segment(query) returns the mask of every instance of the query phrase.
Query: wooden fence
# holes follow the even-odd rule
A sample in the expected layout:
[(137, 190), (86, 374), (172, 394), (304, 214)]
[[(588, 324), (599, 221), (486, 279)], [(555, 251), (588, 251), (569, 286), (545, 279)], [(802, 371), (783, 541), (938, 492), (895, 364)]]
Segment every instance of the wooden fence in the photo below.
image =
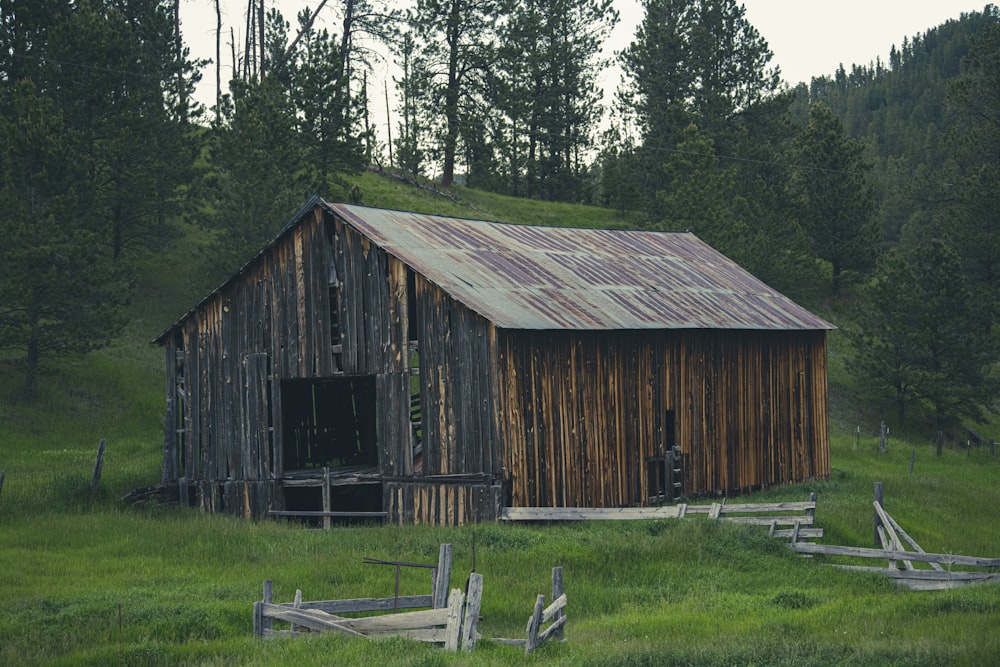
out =
[(557, 521), (682, 519), (697, 516), (706, 516), (712, 520), (720, 520), (769, 527), (771, 535), (796, 541), (823, 537), (823, 529), (814, 527), (817, 494), (813, 493), (808, 501), (746, 504), (719, 502), (706, 505), (695, 505), (681, 504), (656, 507), (603, 508), (545, 507), (510, 507), (501, 509), (501, 521)]
[(526, 654), (530, 654), (544, 642), (549, 640), (564, 641), (564, 627), (567, 621), (565, 610), (567, 603), (567, 595), (563, 592), (562, 573), (562, 567), (554, 567), (552, 574), (552, 602), (546, 607), (545, 602), (545, 595), (539, 594), (527, 623), (526, 639), (517, 639), (497, 638), (493, 640), (500, 643), (517, 646), (524, 646)]
[[(993, 571), (952, 571), (952, 566), (996, 569), (1000, 566), (1000, 558), (985, 558), (948, 554), (927, 553), (916, 542), (882, 506), (882, 483), (875, 483), (874, 526), (875, 548), (868, 548), (793, 542), (790, 546), (798, 553), (806, 555), (821, 555), (887, 560), (887, 567), (879, 567), (837, 564), (838, 568), (879, 573), (912, 590), (939, 590), (957, 588), (968, 584), (1000, 581), (1000, 574)], [(930, 569), (917, 569), (913, 563), (923, 563), (929, 565)], [(903, 548), (904, 541), (909, 548)]]
[[(472, 650), (479, 638), (478, 627), (482, 595), (483, 577), (473, 572), (469, 578), (467, 590), (453, 589), (448, 593), (451, 565), (451, 544), (442, 544), (437, 566), (379, 561), (367, 561), (397, 566), (397, 595), (390, 598), (367, 598), (303, 602), (300, 591), (296, 591), (295, 600), (289, 603), (273, 603), (272, 598), (272, 581), (264, 581), (262, 600), (254, 603), (254, 635), (258, 637), (294, 636), (306, 631), (331, 631), (353, 636), (399, 635), (418, 640), (443, 644), (446, 650)], [(430, 595), (398, 596), (398, 567), (409, 565), (432, 568), (432, 591)], [(365, 617), (344, 617), (339, 614), (392, 611), (394, 613)], [(291, 626), (286, 630), (274, 630), (274, 620), (286, 622)], [(419, 609), (397, 613), (401, 609)]]

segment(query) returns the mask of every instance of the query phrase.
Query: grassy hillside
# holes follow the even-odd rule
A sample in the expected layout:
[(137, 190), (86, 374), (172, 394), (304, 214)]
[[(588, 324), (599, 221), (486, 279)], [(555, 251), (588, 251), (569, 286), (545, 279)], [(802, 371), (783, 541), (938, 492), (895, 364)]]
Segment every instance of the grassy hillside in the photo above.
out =
[[(476, 543), (476, 569), (486, 578), (480, 631), (487, 637), (521, 635), (535, 595), (546, 591), (551, 566), (563, 565), (569, 602), (566, 644), (546, 646), (527, 662), (570, 665), (859, 664), (938, 665), (995, 664), (1000, 657), (1000, 597), (996, 584), (949, 592), (907, 593), (881, 578), (824, 567), (823, 558), (801, 559), (761, 529), (693, 520), (537, 527), (493, 525), (457, 529), (375, 526), (316, 531), (273, 522), (253, 523), (172, 508), (134, 508), (120, 503), (123, 492), (158, 481), (162, 441), (163, 381), (161, 350), (148, 342), (196, 301), (183, 276), (198, 237), (191, 235), (163, 254), (142, 259), (143, 275), (130, 326), (111, 348), (77, 359), (52, 363), (32, 406), (18, 400), (19, 378), (10, 362), (0, 360), (0, 470), (6, 471), (0, 510), (0, 664), (102, 665), (441, 664), (524, 664), (518, 649), (484, 642), (474, 655), (453, 655), (401, 640), (367, 641), (332, 636), (261, 642), (251, 638), (251, 610), (264, 578), (274, 579), (276, 599), (289, 601), (299, 587), (307, 600), (392, 595), (393, 571), (361, 563), (364, 556), (432, 563), (442, 541), (454, 544), (456, 561), (452, 584), (460, 586), (472, 563), (472, 543)], [(939, 459), (928, 444), (891, 440), (888, 452), (879, 452), (870, 418), (855, 437), (856, 410), (841, 408), (843, 416), (834, 431), (831, 480), (774, 490), (752, 500), (800, 500), (818, 492), (817, 524), (828, 531), (824, 543), (869, 546), (872, 540), (872, 482), (884, 482), (887, 509), (926, 550), (990, 557), (1000, 557), (1000, 536), (990, 509), (1000, 504), (1000, 459), (985, 449), (946, 449)], [(507, 221), (590, 226), (628, 225), (607, 210), (523, 202), (456, 189), (456, 202), (366, 173), (358, 181), (364, 204)], [(88, 489), (99, 439), (109, 442), (100, 489), (93, 500)], [(404, 572), (401, 594), (426, 593), (426, 572)]]

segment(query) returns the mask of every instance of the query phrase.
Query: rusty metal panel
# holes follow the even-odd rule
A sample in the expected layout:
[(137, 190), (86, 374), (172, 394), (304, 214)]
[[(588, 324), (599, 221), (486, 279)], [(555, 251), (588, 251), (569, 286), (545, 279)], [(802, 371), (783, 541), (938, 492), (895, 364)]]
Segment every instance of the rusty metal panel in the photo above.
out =
[(540, 330), (710, 329), (775, 330), (826, 330), (834, 327), (774, 290), (690, 233), (537, 227), (460, 219), (339, 204), (326, 204), (332, 212), (389, 253), (447, 292), (450, 296), (502, 328)]

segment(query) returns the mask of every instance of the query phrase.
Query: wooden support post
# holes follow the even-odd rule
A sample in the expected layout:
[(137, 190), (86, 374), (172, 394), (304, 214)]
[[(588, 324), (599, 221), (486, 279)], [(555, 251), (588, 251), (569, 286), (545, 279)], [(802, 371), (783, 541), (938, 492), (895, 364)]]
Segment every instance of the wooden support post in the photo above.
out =
[(450, 575), (452, 563), (452, 544), (440, 544), (439, 557), (438, 565), (435, 571), (435, 576), (432, 594), (432, 608), (436, 609), (445, 608), (447, 604), (447, 599), (450, 583)]
[[(562, 566), (553, 567), (552, 576), (552, 592), (551, 599), (554, 601), (559, 599), (563, 594), (563, 577)], [(552, 633), (552, 638), (561, 642), (564, 638), (564, 630), (562, 624)], [(565, 611), (561, 609), (556, 614), (554, 621), (557, 621), (565, 615)]]
[(254, 636), (259, 637), (264, 637), (268, 635), (273, 628), (273, 619), (264, 616), (263, 611), (263, 606), (272, 602), (272, 580), (264, 580), (263, 585), (263, 593), (261, 602), (255, 602), (253, 622), (254, 626)]
[[(879, 529), (881, 526), (881, 519), (879, 513), (875, 510), (874, 517), (874, 546), (877, 548), (881, 547), (881, 541), (879, 533)], [(883, 506), (883, 491), (881, 482), (874, 482), (874, 502), (881, 507)]]
[(189, 487), (187, 477), (182, 477), (178, 479), (179, 501), (180, 506), (186, 508), (190, 506), (189, 497)]
[(526, 654), (532, 653), (538, 644), (538, 635), (541, 623), (542, 616), (545, 605), (544, 603), (545, 599), (545, 595), (538, 595), (534, 609), (527, 626), (526, 631), (527, 637), (525, 645), (525, 650)]
[(450, 595), (447, 608), (448, 609), (446, 633), (444, 648), (445, 650), (454, 652), (458, 650), (461, 629), (462, 613), (462, 609), (464, 602), (464, 595), (460, 589), (452, 589)]
[(911, 475), (913, 474), (915, 459), (915, 448), (914, 446), (911, 450), (911, 456), (909, 470), (909, 474)]
[(465, 651), (475, 649), (477, 638), (477, 628), (480, 615), (483, 586), (483, 576), (474, 572), (470, 575), (466, 597), (466, 602), (464, 618), (462, 625), (462, 634), (461, 649)]
[(885, 452), (887, 443), (887, 429), (886, 425), (883, 420), (880, 425), (880, 451)]
[[(330, 473), (328, 467), (323, 467), (322, 499), (323, 511), (327, 513), (332, 511), (331, 505)], [(323, 516), (323, 528), (327, 530), (331, 529), (331, 517), (327, 514)]]
[(91, 499), (94, 499), (96, 496), (100, 480), (103, 464), (103, 460), (105, 452), (106, 440), (102, 438), (99, 443), (97, 454), (94, 467), (90, 492)]
[(943, 438), (943, 432), (939, 431), (937, 435), (936, 450), (936, 455), (940, 458), (942, 454)]

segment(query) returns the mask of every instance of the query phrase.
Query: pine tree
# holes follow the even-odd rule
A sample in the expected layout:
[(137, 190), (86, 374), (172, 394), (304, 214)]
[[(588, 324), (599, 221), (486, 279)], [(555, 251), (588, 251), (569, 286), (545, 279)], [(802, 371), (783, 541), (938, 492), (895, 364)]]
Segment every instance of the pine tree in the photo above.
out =
[(440, 149), (443, 163), (441, 182), (445, 187), (453, 184), (461, 130), (471, 123), (470, 119), (481, 106), (483, 97), (482, 74), (490, 67), (492, 48), (491, 28), (496, 18), (496, 0), (417, 0), (412, 26), (418, 36), (422, 57), (414, 63), (425, 68), (418, 76), (428, 82), (430, 102), (425, 107), (437, 117), (429, 123), (440, 127)]
[(86, 185), (81, 147), (67, 130), (57, 106), (29, 80), (17, 81), (7, 101), (10, 114), (0, 117), (0, 236), (5, 240), (0, 246), (0, 348), (19, 350), (23, 354), (24, 398), (33, 401), (41, 362), (47, 356), (80, 354), (106, 345), (123, 325), (122, 307), (129, 297), (130, 286), (122, 266), (100, 251), (98, 240), (86, 217), (80, 215), (76, 188)]
[(945, 181), (953, 186), (950, 193), (953, 199), (951, 224), (948, 231), (961, 253), (970, 283), (980, 300), (987, 329), (1000, 318), (1000, 230), (996, 215), (1000, 207), (1000, 8), (988, 8), (994, 21), (974, 39), (967, 58), (963, 61), (962, 74), (949, 85), (947, 96), (948, 107), (956, 114), (958, 121), (948, 139), (960, 171)]
[(864, 273), (871, 268), (875, 252), (876, 237), (870, 223), (873, 207), (872, 193), (867, 181), (868, 165), (864, 163), (862, 145), (846, 136), (843, 126), (826, 105), (817, 102), (810, 110), (808, 124), (795, 139), (795, 162), (800, 166), (793, 177), (791, 187), (797, 206), (800, 224), (812, 242), (813, 250), (818, 257), (831, 264), (833, 294), (839, 294), (845, 271), (854, 270)]
[(987, 381), (989, 365), (995, 360), (995, 355), (981, 328), (976, 326), (977, 305), (968, 288), (958, 255), (946, 240), (939, 238), (927, 240), (924, 234), (910, 226), (907, 236), (915, 236), (884, 256), (872, 281), (862, 289), (856, 328), (851, 335), (855, 353), (851, 368), (857, 377), (875, 390), (891, 398), (896, 407), (898, 421), (902, 423), (907, 405), (924, 404), (931, 410), (935, 431), (955, 426), (965, 417), (981, 422), (985, 408), (996, 396)]
[(729, 155), (735, 143), (734, 134), (739, 134), (740, 116), (777, 93), (780, 85), (778, 69), (768, 67), (772, 56), (766, 42), (746, 19), (744, 8), (734, 0), (644, 0), (645, 16), (628, 48), (621, 55), (622, 66), (629, 78), (629, 90), (637, 108), (646, 167), (651, 173), (650, 189), (654, 192), (664, 186), (662, 164), (666, 153), (678, 144), (683, 128), (694, 122), (703, 134), (711, 138), (720, 152)]

